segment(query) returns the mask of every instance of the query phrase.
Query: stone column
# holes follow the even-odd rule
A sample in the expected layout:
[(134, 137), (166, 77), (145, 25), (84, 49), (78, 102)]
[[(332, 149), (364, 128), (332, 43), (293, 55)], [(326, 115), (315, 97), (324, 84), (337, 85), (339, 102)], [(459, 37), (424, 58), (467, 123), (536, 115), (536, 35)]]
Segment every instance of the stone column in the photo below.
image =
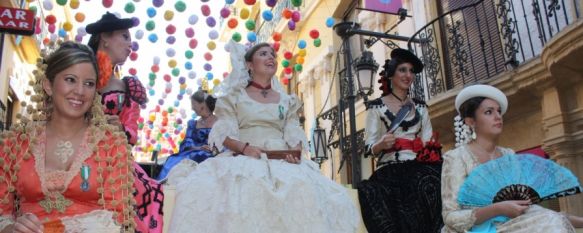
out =
[[(543, 91), (542, 106), (542, 125), (544, 133), (543, 148), (546, 152), (550, 154), (551, 158), (559, 164), (568, 168), (577, 176), (580, 182), (583, 181), (583, 82), (576, 83), (578, 84), (564, 85), (559, 86), (555, 85), (549, 87)], [(561, 211), (576, 215), (583, 216), (583, 195), (580, 194), (559, 199)]]

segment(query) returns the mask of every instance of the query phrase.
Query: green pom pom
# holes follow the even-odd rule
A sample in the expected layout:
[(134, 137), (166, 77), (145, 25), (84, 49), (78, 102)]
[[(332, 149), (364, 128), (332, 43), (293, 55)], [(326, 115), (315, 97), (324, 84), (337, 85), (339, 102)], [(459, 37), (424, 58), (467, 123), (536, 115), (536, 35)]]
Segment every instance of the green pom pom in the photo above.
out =
[(134, 13), (135, 11), (135, 5), (131, 2), (129, 2), (125, 5), (124, 10), (127, 13)]
[(302, 71), (303, 67), (301, 64), (295, 64), (294, 69), (295, 71), (300, 72)]
[(182, 1), (177, 1), (174, 6), (177, 11), (180, 12), (184, 12), (186, 8), (186, 4)]
[(295, 7), (300, 7), (302, 4), (302, 0), (291, 0), (292, 5)]
[(57, 0), (56, 2), (58, 5), (65, 6), (67, 4), (67, 0)]
[(171, 72), (173, 76), (178, 77), (180, 73), (180, 69), (179, 68), (175, 68), (171, 70), (173, 71)]
[(315, 39), (313, 43), (315, 47), (320, 47), (321, 46), (321, 42), (320, 38), (316, 38), (318, 39)]
[(256, 25), (254, 21), (250, 19), (245, 22), (245, 26), (249, 31), (253, 31), (255, 29)]
[(189, 59), (192, 59), (193, 57), (193, 52), (189, 50), (188, 49), (185, 53), (185, 57)]
[(146, 30), (151, 31), (155, 29), (155, 22), (153, 20), (149, 20), (146, 24)]
[(241, 40), (241, 34), (239, 32), (235, 32), (232, 36), (232, 39), (237, 42), (240, 42)]
[(282, 63), (281, 63), (284, 68), (287, 68), (290, 64), (291, 63), (287, 60), (283, 60)]

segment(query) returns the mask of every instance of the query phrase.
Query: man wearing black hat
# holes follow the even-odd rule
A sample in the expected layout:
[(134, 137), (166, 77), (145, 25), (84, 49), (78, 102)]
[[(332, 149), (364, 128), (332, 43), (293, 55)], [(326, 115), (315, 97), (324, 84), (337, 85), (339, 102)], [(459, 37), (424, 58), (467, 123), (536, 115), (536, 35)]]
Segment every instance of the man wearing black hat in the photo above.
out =
[[(132, 41), (129, 29), (135, 26), (133, 20), (129, 18), (120, 18), (108, 12), (97, 22), (87, 25), (86, 30), (91, 36), (88, 44), (96, 53), (99, 69), (99, 75), (97, 87), (98, 91), (102, 96), (102, 102), (105, 106), (104, 111), (108, 116), (108, 123), (118, 125), (125, 133), (129, 142), (132, 146), (137, 142), (138, 130), (138, 120), (140, 116), (140, 105), (144, 105), (147, 101), (146, 90), (137, 77), (129, 76), (119, 79), (121, 67), (125, 62), (132, 51)], [(136, 214), (136, 232), (162, 232), (162, 214), (163, 194), (161, 184), (149, 177), (137, 163), (133, 162), (135, 180), (133, 185), (136, 190), (134, 194)]]
[(368, 232), (377, 233), (397, 232), (402, 233), (438, 233), (443, 223), (441, 216), (441, 199), (440, 188), (441, 158), (440, 145), (434, 138), (427, 107), (424, 102), (410, 97), (409, 92), (416, 75), (423, 70), (423, 64), (414, 54), (407, 50), (398, 48), (391, 51), (391, 59), (386, 60), (380, 79), (382, 93), (381, 97), (371, 101), (367, 105), (367, 115), (365, 131), (365, 142), (367, 146), (367, 154), (375, 157), (377, 168), (370, 178), (361, 182), (358, 188), (360, 205), (364, 222)]

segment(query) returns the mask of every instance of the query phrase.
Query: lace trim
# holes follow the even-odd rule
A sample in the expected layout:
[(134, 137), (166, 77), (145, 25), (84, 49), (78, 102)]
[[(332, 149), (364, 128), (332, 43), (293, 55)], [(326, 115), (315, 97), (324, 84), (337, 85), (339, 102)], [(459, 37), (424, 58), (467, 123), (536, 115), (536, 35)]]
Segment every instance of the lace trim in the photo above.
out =
[(61, 221), (65, 227), (65, 232), (85, 232), (114, 233), (120, 232), (121, 226), (117, 225), (113, 219), (113, 212), (105, 210), (96, 210), (88, 213), (66, 217), (62, 217)]
[[(45, 162), (46, 144), (46, 127), (38, 134), (38, 143), (32, 146), (32, 150), (35, 161), (35, 168), (39, 177), (41, 185), (41, 189), (46, 196), (50, 193), (49, 188), (56, 185), (47, 180), (48, 176), (47, 175), (49, 172), (46, 171), (44, 160)], [(64, 192), (70, 184), (72, 180), (80, 170), (80, 168), (85, 160), (90, 157), (91, 153), (86, 142), (88, 137), (91, 130), (90, 126), (86, 131), (83, 138), (76, 156), (70, 167), (69, 171), (56, 171), (62, 173), (64, 182), (63, 183), (63, 189), (58, 192)]]
[(1, 216), (0, 217), (0, 231), (2, 231), (7, 227), (13, 224), (15, 222), (12, 219), (12, 218)]

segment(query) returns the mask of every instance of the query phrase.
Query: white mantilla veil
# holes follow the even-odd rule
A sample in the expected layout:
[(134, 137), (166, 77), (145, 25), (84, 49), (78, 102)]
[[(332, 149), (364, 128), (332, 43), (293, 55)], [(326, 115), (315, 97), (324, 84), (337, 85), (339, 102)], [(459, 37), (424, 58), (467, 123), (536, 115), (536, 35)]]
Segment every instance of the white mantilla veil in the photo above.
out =
[[(244, 56), (247, 49), (245, 45), (236, 42), (231, 40), (226, 44), (225, 49), (230, 53), (230, 57), (232, 68), (231, 72), (229, 74), (217, 88), (215, 94), (216, 97), (219, 97), (231, 94), (236, 91), (246, 88), (251, 80)], [(286, 93), (282, 85), (276, 77), (272, 77), (271, 82), (272, 89), (276, 91), (282, 93)]]

